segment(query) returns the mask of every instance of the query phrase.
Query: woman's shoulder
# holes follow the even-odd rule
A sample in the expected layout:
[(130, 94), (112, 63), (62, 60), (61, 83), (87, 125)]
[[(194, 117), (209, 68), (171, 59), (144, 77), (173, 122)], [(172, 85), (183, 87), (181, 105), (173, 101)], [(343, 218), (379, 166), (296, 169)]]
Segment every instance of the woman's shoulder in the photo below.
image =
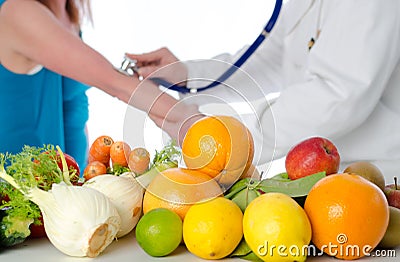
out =
[(37, 13), (41, 13), (45, 11), (48, 12), (48, 8), (40, 2), (36, 0), (5, 0), (1, 6), (0, 17), (3, 20), (19, 22), (24, 21), (32, 15)]
[(33, 8), (42, 6), (44, 5), (40, 2), (36, 0), (0, 0), (0, 3), (2, 3), (1, 8), (1, 12), (5, 12), (9, 13), (12, 11), (21, 11), (20, 8), (23, 8), (24, 11), (27, 8)]

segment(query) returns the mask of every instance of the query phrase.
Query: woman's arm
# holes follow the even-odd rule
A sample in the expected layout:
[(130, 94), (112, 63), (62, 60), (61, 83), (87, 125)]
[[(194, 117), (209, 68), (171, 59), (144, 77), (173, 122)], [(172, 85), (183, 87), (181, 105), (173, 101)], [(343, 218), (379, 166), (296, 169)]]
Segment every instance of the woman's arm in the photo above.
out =
[[(77, 36), (63, 26), (50, 10), (37, 1), (8, 1), (2, 5), (2, 20), (3, 26), (2, 30), (6, 30), (8, 46), (12, 48), (14, 53), (18, 53), (38, 64), (58, 73), (89, 85), (97, 87), (109, 94), (146, 112), (162, 118), (175, 105), (176, 100), (160, 91), (157, 86), (150, 83), (142, 83), (143, 88), (138, 88), (140, 81), (136, 78), (126, 76), (116, 71), (111, 63), (96, 51), (87, 45)], [(181, 119), (179, 115), (170, 112), (169, 117), (173, 120)], [(132, 96), (135, 91), (135, 96)]]

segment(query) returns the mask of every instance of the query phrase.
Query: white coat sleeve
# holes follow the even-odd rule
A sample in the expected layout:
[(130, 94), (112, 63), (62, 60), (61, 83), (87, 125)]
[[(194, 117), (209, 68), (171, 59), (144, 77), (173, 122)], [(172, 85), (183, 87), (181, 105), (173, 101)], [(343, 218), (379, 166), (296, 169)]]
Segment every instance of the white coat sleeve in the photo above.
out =
[(262, 130), (258, 130), (257, 139), (261, 140), (256, 143), (262, 143), (262, 161), (270, 159), (271, 155), (277, 157), (284, 156), (291, 147), (304, 138), (315, 135), (328, 137), (334, 139), (346, 134), (362, 124), (376, 107), (384, 90), (385, 86), (399, 60), (400, 32), (400, 26), (398, 11), (400, 7), (399, 1), (393, 0), (386, 1), (372, 0), (368, 1), (358, 0), (350, 1), (330, 0), (324, 2), (323, 16), (320, 36), (311, 50), (304, 80), (285, 87), (277, 101), (270, 107), (265, 109), (260, 118)]

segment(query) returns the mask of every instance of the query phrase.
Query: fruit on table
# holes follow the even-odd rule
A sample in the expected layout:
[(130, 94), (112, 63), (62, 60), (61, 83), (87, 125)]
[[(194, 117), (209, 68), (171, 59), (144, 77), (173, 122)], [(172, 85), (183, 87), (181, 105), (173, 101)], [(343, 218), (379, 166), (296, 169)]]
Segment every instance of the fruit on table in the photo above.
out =
[(390, 206), (389, 209), (390, 211), (389, 224), (385, 234), (383, 238), (379, 244), (379, 247), (386, 248), (394, 248), (398, 246), (400, 246), (400, 209)]
[(386, 196), (388, 200), (389, 205), (400, 209), (400, 187), (397, 183), (397, 177), (394, 177), (394, 184), (386, 185), (384, 191)]
[(188, 169), (195, 169), (212, 177), (221, 185), (227, 190), (233, 183), (237, 181), (242, 174), (247, 172), (253, 160), (254, 154), (254, 148), (253, 139), (251, 134), (245, 125), (235, 118), (230, 116), (210, 116), (201, 119), (193, 124), (188, 130), (185, 136), (182, 146), (183, 159)]
[(345, 168), (343, 172), (346, 173), (354, 173), (361, 176), (375, 184), (384, 191), (385, 183), (385, 178), (383, 174), (379, 168), (373, 164), (369, 162), (365, 161), (360, 161), (352, 163)]
[(242, 221), (243, 215), (239, 207), (232, 201), (223, 197), (218, 197), (211, 200), (193, 205), (187, 212), (183, 225), (183, 237), (185, 245), (190, 252), (203, 259), (219, 259), (228, 256), (236, 247), (240, 242), (243, 236), (242, 225)]
[[(317, 248), (324, 251), (328, 255), (347, 260), (352, 259), (356, 259), (364, 256), (379, 244), (384, 235), (388, 225), (389, 219), (389, 207), (385, 196), (381, 189), (371, 182), (357, 175), (353, 174), (341, 173), (343, 174), (332, 174), (320, 180), (313, 186), (308, 195), (305, 202), (304, 208), (310, 220), (312, 228), (312, 241)], [(335, 245), (339, 248), (323, 248), (324, 247)]]
[(30, 232), (29, 238), (41, 238), (46, 236), (46, 233), (44, 227), (43, 217), (41, 216), (37, 219), (39, 220), (41, 224), (33, 224), (35, 223), (30, 224), (29, 228)]
[[(303, 251), (303, 247), (308, 245), (311, 239), (311, 227), (310, 222), (305, 212), (292, 198), (285, 194), (281, 193), (266, 193), (253, 200), (245, 210), (243, 220), (243, 228), (245, 240), (253, 252), (263, 261), (305, 261), (307, 257), (307, 253)], [(284, 247), (284, 249), (279, 249), (281, 253), (278, 253), (278, 247)], [(300, 252), (292, 252), (297, 249)]]
[(157, 257), (165, 256), (170, 254), (178, 247), (182, 240), (182, 220), (176, 213), (170, 210), (162, 208), (158, 208), (152, 210), (141, 217), (136, 227), (136, 239), (138, 243), (145, 252), (152, 256)]
[(330, 140), (322, 137), (312, 137), (302, 141), (291, 148), (287, 154), (285, 161), (285, 167), (288, 174), (289, 178), (293, 180), (298, 178), (325, 171), (326, 175), (337, 173), (339, 168), (340, 160), (340, 156), (336, 147)]
[(190, 207), (195, 203), (205, 201), (218, 196), (222, 195), (222, 190), (216, 181), (200, 171), (183, 168), (169, 168), (159, 173), (149, 184), (144, 195), (143, 202), (143, 212), (146, 213), (153, 209), (162, 207), (169, 209), (177, 213), (183, 220)]

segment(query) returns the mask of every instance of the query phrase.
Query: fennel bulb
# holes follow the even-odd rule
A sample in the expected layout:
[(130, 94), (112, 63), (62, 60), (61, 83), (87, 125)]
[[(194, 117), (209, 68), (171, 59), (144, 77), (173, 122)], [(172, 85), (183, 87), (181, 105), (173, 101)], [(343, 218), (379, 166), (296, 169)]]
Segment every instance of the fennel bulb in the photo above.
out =
[(142, 201), (144, 192), (144, 188), (136, 180), (133, 173), (126, 172), (118, 176), (109, 174), (99, 175), (92, 178), (84, 183), (83, 187), (91, 188), (99, 191), (108, 197), (116, 208), (121, 218), (121, 227), (116, 237), (122, 237), (131, 232), (136, 225), (142, 213)]
[(93, 189), (77, 186), (73, 186), (67, 185), (63, 182), (57, 184), (53, 184), (51, 190), (47, 192), (36, 187), (28, 187), (23, 185), (23, 181), (17, 181), (11, 176), (6, 173), (3, 168), (0, 172), (0, 177), (9, 183), (24, 194), (27, 198), (39, 206), (43, 216), (44, 226), (47, 235), (51, 243), (59, 250), (67, 255), (81, 257), (96, 257), (112, 242), (120, 228), (121, 219), (116, 209), (108, 198), (103, 194)]

